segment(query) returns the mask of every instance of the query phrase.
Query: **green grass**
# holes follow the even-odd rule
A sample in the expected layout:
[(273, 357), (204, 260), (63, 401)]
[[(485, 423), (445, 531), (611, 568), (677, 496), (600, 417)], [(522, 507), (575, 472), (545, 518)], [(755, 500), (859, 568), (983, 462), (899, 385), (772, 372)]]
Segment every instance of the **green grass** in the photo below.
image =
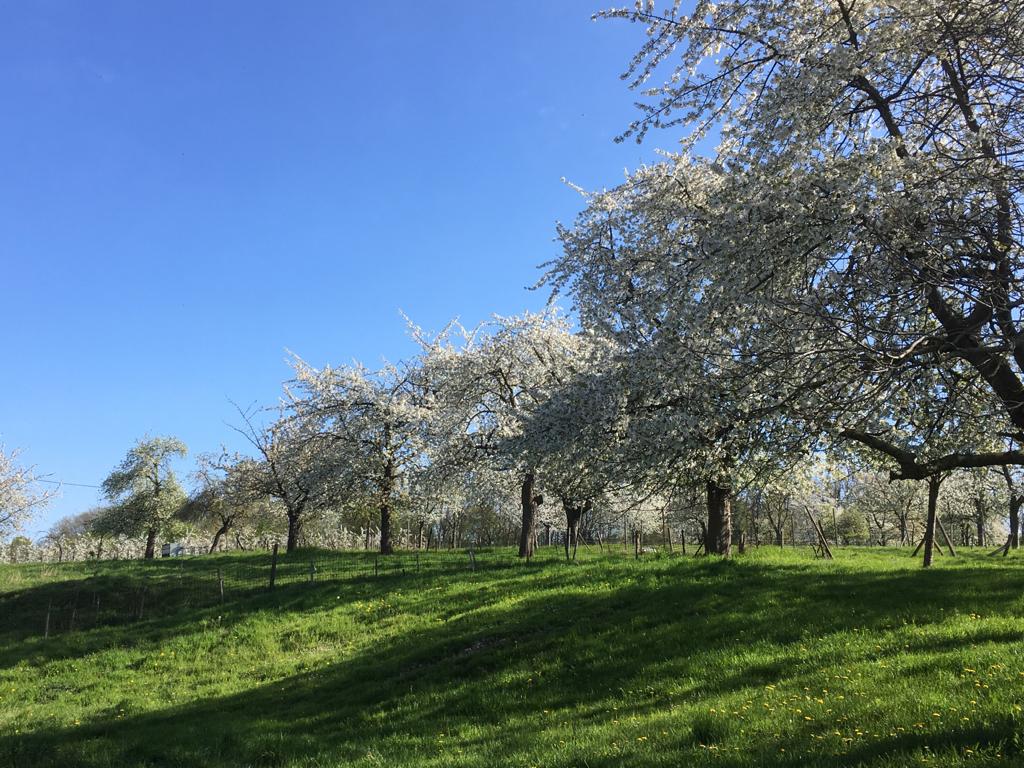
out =
[[(300, 583), (310, 553), (291, 557), (281, 569), (294, 578), (271, 594), (237, 584), (228, 603), (197, 606), (183, 589), (188, 574), (266, 565), (266, 554), (193, 559), (185, 566), (171, 562), (11, 566), (0, 568), (0, 766), (783, 766), (1024, 765), (1024, 557), (990, 558), (970, 550), (925, 572), (905, 551), (839, 550), (835, 562), (815, 561), (808, 550), (780, 552), (766, 548), (728, 562), (689, 558), (632, 559), (583, 551), (578, 564), (560, 562), (553, 547), (527, 567), (507, 551), (482, 553), (475, 573), (447, 555), (424, 559), (417, 574), (408, 556), (376, 576), (365, 553), (315, 553), (324, 570), (313, 585)], [(41, 637), (39, 606), (69, 593), (136, 585), (145, 581), (157, 613), (148, 618)]]

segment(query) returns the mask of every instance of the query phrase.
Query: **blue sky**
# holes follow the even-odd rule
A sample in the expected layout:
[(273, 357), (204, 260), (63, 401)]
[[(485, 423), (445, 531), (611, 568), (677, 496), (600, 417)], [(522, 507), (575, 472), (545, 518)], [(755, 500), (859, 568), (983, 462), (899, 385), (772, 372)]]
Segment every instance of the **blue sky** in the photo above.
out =
[[(176, 434), (196, 453), (241, 446), (225, 422), (237, 421), (230, 401), (273, 403), (288, 373), (286, 348), (315, 364), (398, 359), (411, 351), (399, 309), (430, 330), (458, 315), (466, 323), (541, 306), (548, 296), (525, 290), (540, 276), (536, 266), (556, 254), (554, 222), (571, 219), (582, 201), (560, 178), (591, 188), (614, 185), (669, 138), (617, 145), (611, 139), (633, 118), (632, 95), (618, 76), (644, 35), (626, 22), (590, 21), (601, 0), (358, 3), (350, 2), (47, 2), (0, 5), (0, 89), (5, 115), (0, 124), (0, 253), (6, 346), (0, 365), (0, 440), (53, 479), (97, 485), (142, 434)], [(97, 502), (96, 490), (69, 487), (29, 529), (30, 534)]]

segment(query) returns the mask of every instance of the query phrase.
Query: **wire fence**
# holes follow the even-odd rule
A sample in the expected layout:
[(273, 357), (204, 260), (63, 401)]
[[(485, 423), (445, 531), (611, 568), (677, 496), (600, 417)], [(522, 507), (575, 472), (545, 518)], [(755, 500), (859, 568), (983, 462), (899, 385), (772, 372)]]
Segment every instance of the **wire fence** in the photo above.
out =
[[(191, 614), (216, 616), (221, 608), (229, 609), (262, 594), (277, 592), (297, 596), (310, 588), (339, 582), (372, 581), (410, 575), (428, 581), (478, 571), (525, 567), (514, 547), (479, 548), (404, 550), (385, 556), (372, 551), (313, 551), (248, 553), (244, 557), (196, 555), (125, 561), (97, 560), (58, 564), (28, 564), (35, 571), (22, 583), (0, 583), (0, 647), (34, 637), (49, 638), (87, 630)], [(693, 547), (654, 548), (612, 541), (592, 545), (582, 541), (581, 555), (621, 558), (699, 554)], [(554, 541), (538, 548), (534, 559), (544, 562), (564, 559), (563, 546)]]
[[(229, 557), (176, 557), (146, 561), (78, 563), (73, 579), (46, 581), (27, 587), (0, 592), (0, 634), (10, 641), (40, 636), (46, 638), (79, 631), (180, 615), (184, 612), (198, 613), (238, 604), (257, 595), (286, 590), (293, 593), (304, 588), (344, 581), (385, 579), (412, 574), (425, 579), (435, 579), (469, 571), (511, 568), (521, 563), (513, 549), (405, 551), (386, 556), (370, 552), (348, 552), (338, 556), (328, 552), (267, 553), (241, 559)], [(551, 559), (559, 553), (551, 546), (541, 559)]]

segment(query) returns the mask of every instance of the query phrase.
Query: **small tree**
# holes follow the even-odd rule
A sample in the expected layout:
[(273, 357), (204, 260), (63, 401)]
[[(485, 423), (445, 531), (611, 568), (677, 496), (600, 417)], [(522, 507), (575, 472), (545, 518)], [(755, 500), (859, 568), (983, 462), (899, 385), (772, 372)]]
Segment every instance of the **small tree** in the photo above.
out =
[(114, 471), (103, 481), (102, 490), (111, 505), (92, 525), (98, 534), (144, 535), (146, 539), (145, 560), (154, 558), (156, 538), (173, 520), (186, 497), (170, 466), (172, 459), (187, 455), (187, 448), (183, 442), (172, 436), (139, 440)]
[(46, 504), (53, 493), (38, 490), (38, 478), (30, 467), (22, 467), (17, 462), (17, 452), (6, 453), (0, 446), (0, 541), (18, 530), (30, 516), (33, 511)]
[(296, 382), (302, 396), (293, 398), (290, 407), (299, 417), (316, 422), (323, 442), (337, 455), (340, 468), (336, 475), (345, 475), (345, 492), (353, 496), (362, 496), (378, 510), (380, 525), (380, 552), (391, 555), (394, 547), (392, 532), (396, 514), (407, 500), (410, 477), (426, 462), (425, 439), (432, 397), (417, 366), (388, 366), (378, 371), (370, 371), (360, 366), (327, 367), (317, 370), (299, 360), (296, 364)]
[(269, 409), (278, 415), (270, 424), (261, 424), (256, 421), (257, 411), (238, 409), (244, 425), (235, 429), (247, 439), (259, 455), (255, 458), (236, 454), (220, 456), (214, 467), (229, 474), (233, 493), (242, 498), (274, 500), (287, 516), (287, 552), (297, 549), (304, 523), (332, 505), (338, 494), (339, 478), (346, 473), (337, 450), (321, 431), (322, 420), (319, 416), (289, 410), (282, 404), (276, 409)]
[(862, 545), (868, 542), (870, 533), (867, 519), (862, 512), (855, 508), (844, 509), (838, 517), (837, 526), (838, 536), (843, 545)]

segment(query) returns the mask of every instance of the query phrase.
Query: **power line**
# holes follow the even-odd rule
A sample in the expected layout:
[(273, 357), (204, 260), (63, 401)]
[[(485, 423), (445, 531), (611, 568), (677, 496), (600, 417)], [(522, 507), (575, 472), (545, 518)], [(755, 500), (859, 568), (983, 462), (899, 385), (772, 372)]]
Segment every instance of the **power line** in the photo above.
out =
[(59, 485), (66, 486), (83, 487), (88, 488), (101, 489), (101, 486), (60, 481), (41, 479), (36, 479), (37, 482)]

